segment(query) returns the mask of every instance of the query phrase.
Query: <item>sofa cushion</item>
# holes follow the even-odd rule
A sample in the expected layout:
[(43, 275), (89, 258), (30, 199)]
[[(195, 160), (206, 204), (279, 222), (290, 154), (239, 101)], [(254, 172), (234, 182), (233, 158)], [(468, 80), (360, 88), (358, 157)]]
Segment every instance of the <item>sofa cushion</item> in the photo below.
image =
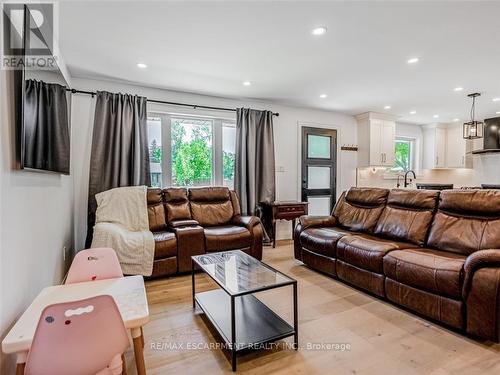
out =
[(233, 205), (231, 201), (229, 189), (224, 187), (210, 187), (208, 188), (193, 188), (189, 190), (189, 195), (191, 214), (193, 219), (198, 221), (201, 226), (217, 226), (229, 224), (234, 214)]
[(335, 206), (333, 215), (337, 218), (339, 226), (349, 230), (363, 232), (372, 232), (384, 208), (388, 196), (389, 190), (376, 188), (351, 188), (347, 193), (343, 193)]
[(429, 227), (432, 220), (434, 211), (437, 205), (439, 195), (439, 191), (425, 190), (417, 190), (395, 189), (390, 191), (386, 205), (380, 217), (374, 230), (374, 234), (379, 234), (383, 236), (399, 240), (411, 242), (420, 246), (424, 244)]
[(230, 225), (223, 226), (217, 226), (204, 228), (206, 251), (209, 252), (214, 252), (226, 250), (231, 250), (249, 248), (252, 244), (252, 239), (250, 231), (243, 227)]
[(425, 248), (420, 248), (416, 249), (412, 249), (393, 251), (388, 254), (384, 257), (384, 272), (386, 276), (401, 283), (440, 295), (454, 298), (461, 299), (463, 271), (463, 267), (466, 257), (462, 255)]
[(187, 220), (191, 219), (191, 214), (189, 205), (187, 189), (183, 188), (170, 188), (164, 190), (165, 207), (167, 212), (167, 220), (169, 224), (177, 220)]
[(385, 293), (388, 299), (396, 304), (401, 305), (420, 314), (431, 318), (458, 329), (462, 329), (464, 325), (464, 304), (462, 301), (438, 295), (424, 291), (418, 288), (414, 288), (405, 284), (398, 282), (386, 277), (385, 280)]
[(346, 230), (336, 227), (325, 227), (323, 228), (309, 228), (301, 232), (299, 238), (301, 246), (305, 249), (315, 253), (334, 258), (336, 257), (336, 247), (337, 243), (342, 237), (352, 233)]
[(189, 201), (206, 202), (217, 202), (226, 201), (230, 200), (230, 190), (226, 187), (204, 187), (200, 188), (190, 188), (189, 193)]
[(153, 232), (153, 236), (155, 243), (155, 250), (154, 259), (159, 259), (178, 255), (177, 254), (177, 243), (176, 238), (174, 233), (165, 231), (159, 232)]
[(441, 192), (438, 211), (434, 217), (429, 234), (427, 245), (436, 249), (468, 255), (475, 251), (479, 250), (500, 248), (500, 201), (500, 191), (486, 190), (448, 190)]
[(346, 236), (340, 239), (337, 244), (337, 259), (341, 260), (362, 269), (367, 270), (381, 274), (383, 273), (383, 257), (390, 252), (394, 250), (416, 247), (416, 245), (408, 243), (379, 238), (366, 234), (359, 234), (351, 236)]
[(358, 287), (366, 290), (381, 297), (385, 297), (384, 284), (385, 276), (381, 274), (363, 269), (337, 259), (336, 264), (336, 268), (337, 274), (340, 279)]
[(163, 205), (162, 197), (162, 193), (161, 189), (153, 188), (149, 188), (147, 191), (148, 218), (149, 222), (149, 229), (154, 232), (157, 231), (165, 230), (166, 228), (165, 213)]
[(156, 205), (152, 205), (148, 206), (148, 214), (149, 226), (149, 230), (153, 232), (156, 231), (160, 231), (166, 229), (165, 214), (163, 204)]

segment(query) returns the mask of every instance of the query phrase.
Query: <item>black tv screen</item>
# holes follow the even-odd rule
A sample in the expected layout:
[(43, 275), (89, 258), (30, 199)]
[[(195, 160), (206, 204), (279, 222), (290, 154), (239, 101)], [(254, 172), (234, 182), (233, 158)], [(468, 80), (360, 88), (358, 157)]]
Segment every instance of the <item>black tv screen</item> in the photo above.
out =
[[(49, 68), (29, 63), (29, 56), (25, 56), (25, 64), (23, 72), (22, 91), (21, 149), (21, 168), (49, 171), (64, 174), (70, 174), (70, 93), (67, 89), (68, 85), (62, 73), (56, 63)], [(25, 12), (23, 32), (23, 39), (26, 44), (29, 23), (34, 21), (31, 16), (29, 8), (25, 6)]]

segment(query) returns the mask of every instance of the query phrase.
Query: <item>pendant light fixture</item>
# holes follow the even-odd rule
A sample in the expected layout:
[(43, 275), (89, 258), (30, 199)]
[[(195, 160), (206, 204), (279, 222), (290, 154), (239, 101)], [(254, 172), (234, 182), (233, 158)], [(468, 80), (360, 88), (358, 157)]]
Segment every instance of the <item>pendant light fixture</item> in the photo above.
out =
[(472, 98), (472, 105), (470, 113), (471, 118), (470, 122), (463, 123), (463, 139), (475, 139), (483, 137), (483, 122), (475, 120), (475, 99), (481, 95), (480, 93), (472, 93), (467, 96)]

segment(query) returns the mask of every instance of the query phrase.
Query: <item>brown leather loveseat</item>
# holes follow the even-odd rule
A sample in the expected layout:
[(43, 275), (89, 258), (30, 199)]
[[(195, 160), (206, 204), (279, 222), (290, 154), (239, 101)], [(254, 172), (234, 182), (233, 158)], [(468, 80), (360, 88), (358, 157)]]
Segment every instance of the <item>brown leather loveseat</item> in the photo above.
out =
[(165, 189), (149, 188), (147, 198), (148, 203), (149, 225), (155, 240), (155, 254), (152, 277), (167, 276), (191, 271), (191, 256), (212, 252), (232, 250), (241, 250), (260, 260), (262, 256), (262, 228), (259, 218), (252, 216), (242, 216), (239, 201), (236, 192), (232, 191), (225, 187), (209, 187), (205, 188), (173, 188)]
[(500, 338), (500, 191), (486, 190), (449, 190), (443, 191), (364, 188), (352, 188), (340, 197), (330, 217), (302, 217), (294, 232), (295, 257), (311, 267), (335, 277), (453, 328), (462, 330), (473, 336), (498, 342)]

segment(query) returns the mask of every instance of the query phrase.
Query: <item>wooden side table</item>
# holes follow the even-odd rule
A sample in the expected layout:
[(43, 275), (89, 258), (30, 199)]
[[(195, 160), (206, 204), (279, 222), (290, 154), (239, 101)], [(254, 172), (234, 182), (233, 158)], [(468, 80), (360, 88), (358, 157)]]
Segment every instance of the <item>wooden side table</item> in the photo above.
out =
[(292, 220), (292, 237), (296, 222), (296, 219), (303, 215), (308, 215), (308, 202), (292, 201), (274, 201), (276, 202), (268, 203), (262, 202), (261, 204), (264, 209), (264, 214), (272, 223), (272, 240), (273, 248), (275, 248), (276, 242), (276, 220)]

